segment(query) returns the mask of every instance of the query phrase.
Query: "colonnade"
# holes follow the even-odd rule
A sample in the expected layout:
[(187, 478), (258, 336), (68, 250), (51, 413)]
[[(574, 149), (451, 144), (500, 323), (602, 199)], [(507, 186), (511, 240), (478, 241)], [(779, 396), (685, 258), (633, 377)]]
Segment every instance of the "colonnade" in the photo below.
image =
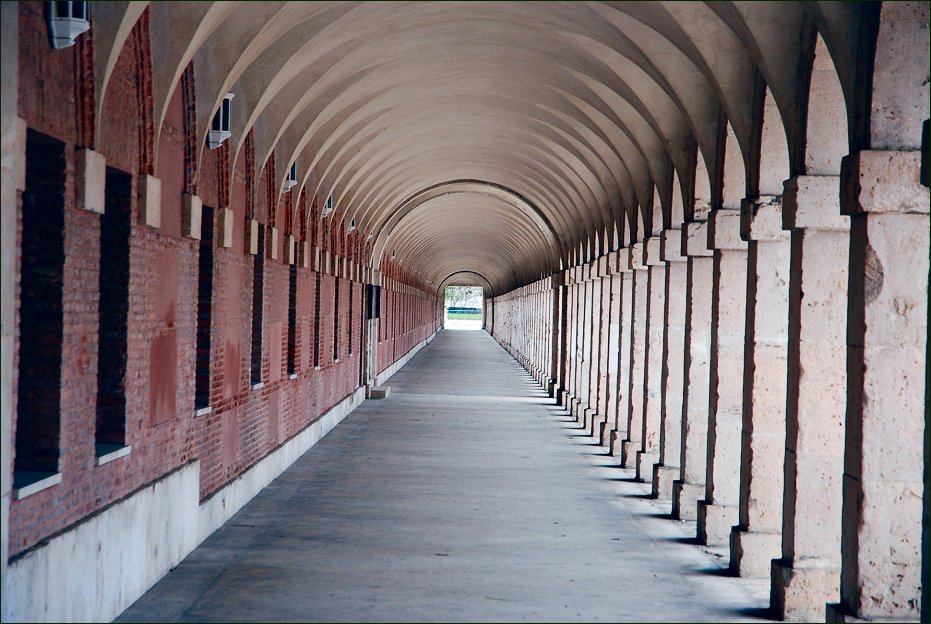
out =
[(923, 477), (926, 470), (929, 237), (928, 187), (920, 181), (919, 150), (868, 150), (844, 158), (842, 176), (795, 176), (783, 181), (780, 193), (762, 193), (735, 201), (723, 190), (724, 201), (709, 212), (696, 205), (695, 218), (570, 267), (540, 281), (490, 300), (485, 326), (623, 467), (651, 486), (653, 496), (669, 503), (673, 519), (695, 520), (695, 538), (702, 544), (727, 548), (730, 571), (739, 576), (771, 578), (771, 608), (781, 619), (918, 618), (921, 593)]

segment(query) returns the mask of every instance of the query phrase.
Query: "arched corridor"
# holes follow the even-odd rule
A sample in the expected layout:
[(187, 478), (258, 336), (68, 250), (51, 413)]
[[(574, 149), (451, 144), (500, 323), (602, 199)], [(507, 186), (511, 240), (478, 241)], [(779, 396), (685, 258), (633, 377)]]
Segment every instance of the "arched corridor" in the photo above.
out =
[(701, 552), (688, 541), (695, 524), (662, 521), (670, 506), (647, 501), (648, 489), (634, 482), (632, 472), (618, 468), (504, 351), (483, 332), (443, 332), (393, 378), (390, 399), (366, 402), (120, 617), (118, 621), (538, 621), (718, 621), (755, 619), (768, 597), (768, 586), (723, 576), (726, 559)]
[[(201, 545), (225, 538), (215, 532), (294, 479), (365, 484), (371, 467), (347, 458), (395, 439), (412, 445), (375, 477), (412, 494), (441, 477), (408, 475), (405, 467), (438, 459), (416, 436), (430, 432), (465, 472), (547, 430), (537, 444), (552, 449), (510, 469), (550, 475), (566, 509), (527, 499), (527, 516), (568, 515), (578, 547), (553, 557), (600, 551), (595, 578), (572, 599), (597, 601), (566, 619), (635, 616), (618, 579), (638, 576), (622, 560), (673, 557), (663, 581), (643, 594), (662, 595), (669, 620), (760, 616), (793, 621), (911, 621), (929, 617), (931, 404), (928, 319), (931, 260), (929, 4), (925, 2), (32, 2), (1, 2), (2, 94), (0, 453), (0, 564), (3, 621), (112, 621)], [(481, 415), (490, 438), (456, 439), (461, 412), (425, 429), (394, 408), (452, 410), (445, 387), (478, 384), (516, 410)], [(482, 288), (483, 334), (445, 332), (444, 289), (451, 285)], [(562, 436), (561, 427), (578, 427), (600, 467), (584, 466)], [(327, 463), (315, 460), (366, 423), (358, 448)], [(528, 516), (527, 535), (513, 536), (515, 553), (547, 533)], [(534, 383), (516, 381), (492, 338), (525, 369)], [(707, 584), (710, 576), (748, 599), (731, 601)], [(524, 491), (485, 500), (516, 510)], [(453, 510), (470, 496), (468, 479), (457, 482)], [(695, 595), (680, 606), (677, 569)], [(593, 546), (611, 532), (629, 531), (602, 551)], [(700, 559), (732, 577), (695, 573)], [(662, 547), (651, 535), (687, 533)], [(633, 480), (604, 484), (591, 471)], [(520, 611), (520, 617), (549, 620), (558, 614)], [(375, 505), (377, 492), (367, 489), (356, 502)], [(425, 610), (396, 617), (442, 618)], [(457, 358), (472, 363), (451, 376)], [(636, 520), (641, 507), (660, 516)]]

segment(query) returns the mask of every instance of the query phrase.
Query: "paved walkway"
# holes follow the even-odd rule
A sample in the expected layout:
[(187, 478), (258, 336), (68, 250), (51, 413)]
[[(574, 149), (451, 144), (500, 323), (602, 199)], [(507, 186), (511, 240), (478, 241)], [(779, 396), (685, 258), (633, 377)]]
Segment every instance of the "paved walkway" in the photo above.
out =
[(667, 507), (648, 499), (646, 485), (633, 483), (630, 472), (620, 469), (551, 402), (519, 365), (484, 332), (446, 331), (390, 380), (391, 397), (362, 405), (120, 617), (119, 621), (751, 621), (767, 601), (768, 583), (723, 576), (724, 557), (690, 543), (695, 524), (669, 521)]

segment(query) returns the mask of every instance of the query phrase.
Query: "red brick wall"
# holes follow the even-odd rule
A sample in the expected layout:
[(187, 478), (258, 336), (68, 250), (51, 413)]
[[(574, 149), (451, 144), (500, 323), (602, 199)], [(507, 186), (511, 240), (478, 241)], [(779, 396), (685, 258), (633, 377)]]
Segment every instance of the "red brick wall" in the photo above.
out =
[[(75, 145), (87, 145), (93, 118), (76, 120), (77, 115), (92, 115), (94, 106), (76, 106), (76, 98), (87, 99), (87, 89), (78, 89), (74, 74), (82, 67), (75, 55), (87, 45), (55, 50), (49, 47), (41, 3), (21, 3), (20, 113), (29, 127), (65, 141), (68, 172), (65, 205), (64, 319), (61, 409), (61, 484), (11, 503), (10, 552), (14, 556), (195, 458), (201, 462), (201, 496), (210, 496), (353, 392), (359, 381), (364, 305), (364, 285), (353, 281), (353, 312), (350, 320), (347, 279), (326, 273), (321, 280), (320, 368), (313, 368), (315, 273), (297, 265), (296, 379), (289, 379), (286, 368), (289, 270), (283, 215), (278, 215), (279, 259), (265, 258), (263, 311), (263, 386), (253, 389), (250, 384), (253, 259), (247, 252), (247, 181), (252, 175), (245, 153), (229, 154), (235, 138), (216, 151), (203, 148), (200, 162), (192, 163), (189, 156), (200, 152), (190, 121), (195, 76), (186, 75), (188, 93), (180, 82), (175, 87), (158, 139), (153, 172), (162, 182), (161, 228), (155, 229), (134, 223), (131, 231), (126, 389), (126, 442), (133, 447), (129, 456), (95, 467), (95, 439), (100, 242), (99, 215), (75, 208)], [(106, 90), (97, 148), (112, 166), (139, 177), (153, 157), (155, 111), (139, 109), (151, 105), (147, 30), (141, 21), (121, 52)], [(220, 220), (215, 223), (211, 334), (210, 414), (194, 415), (199, 241), (182, 236), (181, 193), (193, 189), (218, 216), (227, 205), (234, 213), (232, 246), (224, 249)], [(381, 371), (436, 329), (433, 300), (427, 295), (392, 293), (384, 293), (405, 307), (382, 306), (384, 325), (398, 330), (381, 334), (377, 367)], [(366, 262), (371, 250), (358, 236), (350, 241), (315, 213), (305, 233), (323, 247)], [(255, 188), (255, 218), (267, 223), (268, 207), (280, 203), (299, 215), (300, 201), (278, 201), (267, 192), (277, 193), (273, 163)], [(334, 288), (339, 281), (339, 361), (333, 362)], [(394, 272), (393, 278), (426, 289), (418, 281)], [(299, 241), (305, 229), (294, 223), (293, 233)], [(353, 327), (353, 354), (349, 355), (350, 322)], [(306, 201), (306, 213), (319, 200), (312, 197)]]

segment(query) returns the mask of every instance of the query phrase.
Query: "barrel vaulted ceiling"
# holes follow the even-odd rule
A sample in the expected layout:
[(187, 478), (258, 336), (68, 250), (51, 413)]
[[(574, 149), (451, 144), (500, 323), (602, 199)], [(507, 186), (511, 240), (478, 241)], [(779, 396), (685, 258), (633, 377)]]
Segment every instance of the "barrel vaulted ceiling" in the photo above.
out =
[[(274, 152), (282, 190), (287, 164), (298, 162), (299, 190), (334, 197), (336, 219), (355, 222), (374, 241), (374, 267), (386, 256), (432, 283), (474, 283), (501, 292), (546, 275), (560, 267), (637, 240), (689, 217), (694, 160), (700, 158), (699, 175), (718, 176), (714, 145), (727, 123), (744, 154), (752, 148), (754, 120), (753, 93), (762, 79), (785, 122), (789, 154), (797, 153), (796, 128), (800, 43), (806, 22), (816, 26), (833, 58), (847, 102), (852, 101), (859, 5), (855, 3), (659, 2), (432, 2), (428, 3), (288, 2), (152, 3), (150, 10), (155, 128), (159, 128), (187, 64), (195, 68), (198, 130), (202, 139), (226, 92), (234, 92), (231, 155), (240, 160), (248, 131), (253, 129), (258, 169)], [(94, 3), (97, 103), (124, 41), (148, 3)]]

